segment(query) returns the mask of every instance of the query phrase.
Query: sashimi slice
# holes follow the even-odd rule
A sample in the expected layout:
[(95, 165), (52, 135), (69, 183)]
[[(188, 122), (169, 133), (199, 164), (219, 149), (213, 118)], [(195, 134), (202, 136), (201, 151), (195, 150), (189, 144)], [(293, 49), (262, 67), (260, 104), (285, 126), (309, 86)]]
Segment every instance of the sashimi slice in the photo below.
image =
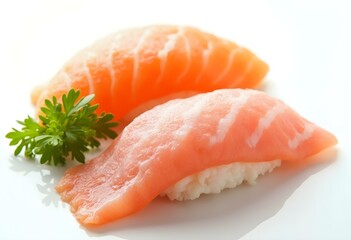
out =
[(149, 101), (184, 91), (207, 92), (222, 88), (251, 88), (257, 86), (266, 74), (268, 70), (268, 66), (248, 49), (240, 47), (234, 43), (204, 32), (192, 27), (159, 25), (121, 31), (101, 39), (88, 48), (84, 49), (70, 59), (48, 84), (37, 88), (32, 94), (32, 101), (36, 106), (38, 114), (45, 100), (54, 96), (59, 98), (72, 88), (81, 90), (82, 96), (95, 93), (95, 102), (100, 104), (99, 111), (110, 112), (115, 115), (115, 120), (119, 120), (138, 106)]
[[(86, 226), (101, 225), (132, 214), (140, 210), (150, 203), (153, 199), (183, 179), (211, 168), (237, 163), (257, 163), (263, 168), (258, 173), (263, 173), (279, 165), (279, 160), (295, 162), (303, 160), (337, 143), (335, 136), (303, 118), (282, 102), (269, 96), (265, 93), (253, 90), (231, 89), (224, 89), (183, 99), (172, 100), (156, 107), (142, 114), (124, 129), (122, 133), (104, 153), (87, 163), (68, 170), (56, 188), (64, 201), (69, 203), (72, 211), (80, 223)], [(270, 168), (261, 163), (273, 163)]]

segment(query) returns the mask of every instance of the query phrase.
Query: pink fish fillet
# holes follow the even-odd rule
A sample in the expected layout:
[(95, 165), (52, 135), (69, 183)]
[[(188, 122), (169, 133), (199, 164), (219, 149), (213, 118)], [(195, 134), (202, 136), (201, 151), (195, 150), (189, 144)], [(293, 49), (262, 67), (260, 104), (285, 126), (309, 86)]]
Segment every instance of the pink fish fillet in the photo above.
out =
[(225, 89), (194, 96), (189, 98), (172, 100), (156, 107), (142, 114), (126, 127), (122, 133), (104, 153), (86, 164), (69, 169), (56, 188), (63, 200), (71, 205), (71, 210), (80, 223), (86, 226), (94, 226), (104, 224), (137, 212), (143, 208), (164, 191), (178, 182), (187, 177), (215, 167), (236, 163), (260, 164), (278, 159), (293, 162), (301, 161), (337, 143), (335, 136), (303, 118), (282, 102), (258, 91), (238, 89)]

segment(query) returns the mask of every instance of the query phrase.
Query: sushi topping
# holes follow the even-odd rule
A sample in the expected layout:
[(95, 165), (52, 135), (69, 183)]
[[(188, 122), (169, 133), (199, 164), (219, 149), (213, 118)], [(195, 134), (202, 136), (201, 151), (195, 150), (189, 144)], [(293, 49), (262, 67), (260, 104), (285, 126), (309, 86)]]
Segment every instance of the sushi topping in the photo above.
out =
[(98, 139), (113, 139), (117, 137), (117, 133), (112, 129), (119, 124), (113, 121), (114, 116), (109, 113), (103, 113), (99, 116), (96, 112), (98, 104), (92, 105), (90, 104), (94, 97), (94, 93), (78, 100), (81, 91), (72, 89), (68, 93), (62, 96), (62, 103), (58, 102), (55, 96), (51, 100), (45, 99), (45, 106), (41, 108), (42, 113), (39, 117), (41, 124), (29, 116), (23, 121), (17, 121), (22, 127), (21, 131), (14, 128), (5, 136), (11, 140), (10, 145), (18, 145), (14, 152), (15, 156), (19, 155), (23, 149), (25, 157), (34, 159), (35, 155), (41, 155), (40, 160), (40, 164), (59, 165), (64, 165), (67, 158), (74, 159), (81, 163), (85, 163), (85, 157), (84, 152), (100, 146)]

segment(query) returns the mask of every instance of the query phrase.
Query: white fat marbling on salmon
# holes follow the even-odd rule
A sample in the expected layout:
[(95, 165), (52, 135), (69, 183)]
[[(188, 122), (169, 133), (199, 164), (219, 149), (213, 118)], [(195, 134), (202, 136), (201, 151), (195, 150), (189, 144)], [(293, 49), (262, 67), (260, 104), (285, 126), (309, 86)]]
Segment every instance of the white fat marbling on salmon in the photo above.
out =
[(150, 28), (146, 30), (140, 38), (133, 51), (134, 59), (133, 64), (132, 83), (131, 91), (132, 93), (132, 98), (133, 100), (135, 96), (136, 98), (136, 84), (138, 80), (139, 70), (139, 52), (145, 42), (145, 41), (153, 32), (153, 28)]
[(183, 27), (178, 27), (178, 31), (176, 33), (168, 35), (167, 37), (167, 41), (164, 46), (164, 48), (158, 51), (157, 56), (160, 60), (160, 73), (158, 78), (156, 79), (155, 84), (157, 87), (163, 77), (165, 70), (168, 54), (173, 50), (174, 50), (176, 44), (180, 36), (184, 30), (183, 31)]
[(195, 83), (198, 83), (202, 76), (203, 76), (204, 72), (208, 65), (210, 56), (213, 50), (213, 45), (210, 38), (209, 40), (208, 38), (207, 47), (207, 48), (203, 50), (202, 55), (202, 66), (200, 71), (195, 81)]
[(169, 52), (170, 52), (174, 49), (178, 39), (183, 33), (184, 32), (184, 28), (182, 27), (178, 27), (178, 31), (176, 33), (172, 34), (171, 34), (167, 37), (168, 41), (165, 44), (164, 48), (160, 50), (157, 54), (157, 57), (161, 59), (161, 60), (165, 60), (167, 57)]
[(230, 70), (233, 66), (233, 61), (234, 63), (235, 55), (242, 49), (239, 47), (232, 49), (229, 55), (227, 62), (227, 64), (223, 71), (217, 78), (214, 82), (217, 83), (221, 82), (226, 76)]
[(268, 111), (267, 111), (265, 116), (259, 120), (258, 126), (257, 127), (248, 139), (247, 142), (248, 146), (249, 146), (252, 148), (256, 147), (257, 144), (261, 138), (262, 134), (263, 134), (264, 130), (269, 128), (273, 122), (277, 115), (284, 112), (284, 109), (281, 104), (278, 104), (276, 105)]
[(201, 114), (204, 110), (208, 104), (209, 97), (204, 97), (201, 102), (196, 102), (193, 106), (189, 107), (188, 110), (182, 113), (182, 117), (184, 121), (181, 127), (174, 133), (177, 138), (180, 141), (186, 137), (196, 124)]
[(94, 82), (91, 75), (90, 70), (87, 65), (87, 58), (84, 62), (83, 69), (83, 71), (85, 75), (88, 82), (89, 90), (89, 94), (91, 94), (95, 92), (94, 86)]
[(181, 84), (181, 82), (184, 77), (189, 71), (191, 64), (191, 50), (189, 42), (187, 35), (183, 34), (185, 33), (184, 27), (181, 32), (180, 30), (181, 38), (183, 40), (186, 53), (186, 65), (182, 72), (183, 73), (180, 73), (176, 81), (176, 84)]
[(231, 106), (230, 110), (229, 111), (224, 117), (220, 119), (218, 124), (217, 126), (216, 133), (212, 136), (210, 138), (210, 145), (212, 145), (223, 141), (228, 132), (230, 128), (235, 122), (237, 114), (238, 114), (241, 109), (246, 103), (252, 94), (251, 90), (250, 92), (241, 94), (240, 97), (235, 98), (235, 100)]
[(289, 140), (288, 142), (289, 148), (294, 149), (295, 149), (304, 141), (308, 139), (312, 136), (313, 131), (315, 130), (315, 126), (309, 123), (305, 123), (304, 128), (305, 129), (301, 132), (298, 132), (294, 138)]
[(116, 80), (116, 72), (114, 66), (114, 55), (116, 48), (119, 48), (121, 44), (122, 42), (123, 44), (122, 38), (126, 36), (127, 31), (121, 31), (116, 34), (111, 41), (111, 45), (108, 51), (107, 60), (107, 68), (108, 68), (111, 81), (111, 86), (110, 88), (111, 96), (114, 96), (114, 92), (116, 84), (118, 80), (117, 78)]
[(110, 47), (108, 53), (107, 67), (109, 71), (111, 82), (111, 88), (110, 90), (112, 97), (113, 95), (116, 83), (116, 74), (114, 68), (114, 56), (113, 54), (115, 50), (116, 44), (116, 42), (120, 42), (118, 41), (121, 37), (121, 34), (116, 34), (118, 35), (113, 38), (116, 40), (112, 41), (112, 42)]
[(229, 87), (231, 88), (239, 85), (252, 70), (256, 61), (257, 60), (258, 60), (256, 56), (252, 56), (251, 60), (250, 61), (246, 66), (244, 71), (242, 73), (236, 80), (237, 81), (232, 82), (232, 83)]
[(69, 76), (67, 72), (63, 71), (62, 73), (67, 90), (68, 89), (72, 88), (71, 87), (72, 80), (70, 76)]

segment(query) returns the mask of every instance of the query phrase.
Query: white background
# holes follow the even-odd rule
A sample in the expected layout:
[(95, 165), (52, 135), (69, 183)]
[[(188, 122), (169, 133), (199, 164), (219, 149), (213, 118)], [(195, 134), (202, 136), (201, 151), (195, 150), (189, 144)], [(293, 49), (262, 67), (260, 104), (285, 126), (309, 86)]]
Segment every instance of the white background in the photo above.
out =
[[(0, 1), (0, 75), (1, 79), (0, 100), (2, 107), (0, 122), (0, 239), (86, 239), (96, 237), (100, 239), (196, 239), (351, 239), (351, 161), (350, 140), (351, 100), (350, 95), (351, 65), (351, 7), (346, 1), (189, 1), (82, 1), (49, 1), (45, 0), (19, 1)], [(3, 137), (12, 127), (17, 126), (15, 120), (35, 114), (29, 100), (31, 88), (50, 79), (69, 57), (80, 49), (105, 35), (127, 27), (140, 26), (158, 23), (166, 23), (192, 25), (234, 41), (252, 50), (270, 65), (270, 71), (261, 90), (283, 100), (306, 118), (333, 132), (340, 141), (336, 148), (316, 157), (317, 163), (303, 166), (286, 165), (269, 175), (261, 178), (256, 186), (244, 186), (212, 196), (206, 196), (192, 202), (174, 203), (158, 198), (143, 211), (135, 215), (94, 231), (81, 228), (64, 204), (60, 201), (53, 188), (65, 169), (42, 166), (12, 156), (13, 148), (8, 147), (8, 140)]]

